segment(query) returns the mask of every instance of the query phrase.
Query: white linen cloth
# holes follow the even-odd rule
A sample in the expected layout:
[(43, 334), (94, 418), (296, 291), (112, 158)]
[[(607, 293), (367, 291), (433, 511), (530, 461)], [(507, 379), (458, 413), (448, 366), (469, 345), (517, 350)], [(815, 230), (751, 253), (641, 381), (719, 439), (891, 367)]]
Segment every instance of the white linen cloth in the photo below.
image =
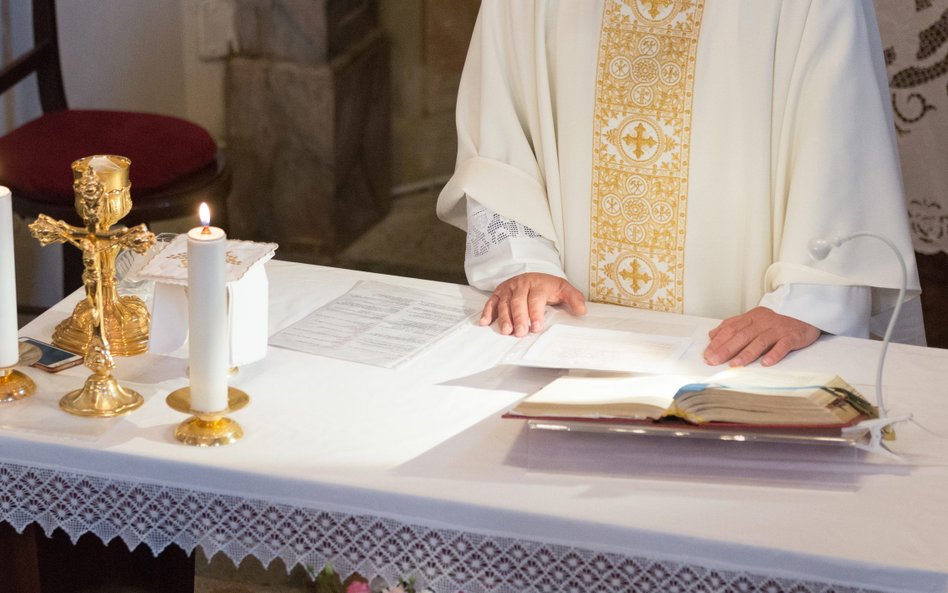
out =
[[(882, 315), (893, 306), (900, 275), (892, 253), (871, 239), (854, 241), (817, 264), (808, 258), (808, 240), (870, 229), (894, 241), (910, 266), (909, 295), (919, 294), (903, 201), (885, 75), (871, 3), (866, 0), (842, 2), (711, 0), (705, 2), (697, 53), (689, 167), (684, 274), (684, 312), (726, 318), (763, 303), (787, 314), (813, 320), (812, 293), (796, 305), (789, 296), (811, 287), (831, 294), (841, 311), (871, 299), (870, 314)], [(519, 2), (484, 1), (462, 77), (458, 103), (459, 152), (457, 170), (439, 197), (438, 216), (466, 229), (466, 196), (500, 216), (526, 225), (551, 243), (566, 277), (585, 294), (590, 286), (590, 230), (591, 146), (599, 32), (604, 0), (566, 4), (540, 0)], [(816, 320), (827, 331), (865, 335), (869, 324), (864, 312), (857, 321)], [(908, 305), (905, 335), (923, 339), (918, 299)], [(495, 268), (532, 270), (530, 261), (494, 261)], [(546, 271), (550, 257), (546, 256), (539, 268)], [(499, 277), (488, 270), (482, 276)]]
[[(230, 365), (236, 367), (254, 362), (266, 356), (268, 339), (266, 317), (260, 313), (267, 310), (268, 296), (268, 282), (264, 264), (275, 254), (276, 244), (234, 240), (228, 240), (226, 270), (227, 288), (227, 320), (229, 337)], [(138, 278), (155, 282), (154, 296), (150, 302), (151, 324), (149, 339), (149, 351), (158, 354), (169, 354), (182, 348), (188, 340), (187, 251), (187, 236), (181, 233), (162, 249), (150, 254), (137, 274)]]
[[(554, 371), (497, 366), (515, 340), (473, 323), (403, 367), (393, 371), (271, 347), (266, 359), (235, 376), (232, 385), (250, 394), (251, 404), (233, 415), (247, 435), (235, 445), (208, 450), (182, 446), (172, 439), (173, 428), (185, 417), (166, 406), (164, 396), (186, 384), (184, 359), (148, 354), (116, 360), (115, 377), (146, 397), (142, 408), (115, 421), (99, 440), (78, 440), (43, 431), (0, 430), (0, 517), (19, 528), (36, 519), (48, 532), (58, 526), (74, 537), (86, 532), (162, 549), (173, 541), (189, 551), (199, 544), (209, 556), (220, 550), (237, 562), (246, 555), (318, 566), (330, 558), (338, 568), (392, 574), (418, 568), (435, 591), (533, 592), (592, 577), (592, 585), (579, 590), (632, 590), (644, 573), (661, 591), (888, 592), (948, 591), (948, 449), (946, 441), (912, 424), (897, 427), (896, 449), (910, 457), (908, 465), (892, 465), (844, 451), (828, 454), (819, 446), (800, 456), (736, 443), (683, 448), (633, 440), (528, 433), (521, 422), (502, 419), (499, 414), (558, 375)], [(885, 383), (891, 413), (912, 411), (919, 422), (943, 433), (948, 421), (943, 388), (948, 351), (895, 344), (890, 348)], [(346, 292), (358, 281), (381, 278), (374, 274), (270, 261), (269, 327), (272, 334)], [(780, 364), (783, 370), (836, 372), (871, 397), (879, 343), (825, 335), (812, 348), (792, 354)], [(618, 317), (631, 328), (697, 336), (674, 373), (709, 375), (717, 371), (701, 361), (707, 332), (715, 320), (595, 304), (579, 323)], [(93, 421), (60, 413), (56, 401), (68, 390), (81, 386), (89, 370), (78, 367), (52, 375), (25, 368), (38, 385), (37, 395), (15, 405), (80, 425)], [(76, 294), (24, 328), (23, 334), (46, 338), (82, 295)], [(484, 297), (471, 288), (396, 277), (383, 280), (483, 303)], [(496, 576), (496, 581), (473, 579), (471, 572)], [(480, 570), (509, 560), (507, 570)], [(615, 572), (619, 586), (610, 586), (607, 576)]]

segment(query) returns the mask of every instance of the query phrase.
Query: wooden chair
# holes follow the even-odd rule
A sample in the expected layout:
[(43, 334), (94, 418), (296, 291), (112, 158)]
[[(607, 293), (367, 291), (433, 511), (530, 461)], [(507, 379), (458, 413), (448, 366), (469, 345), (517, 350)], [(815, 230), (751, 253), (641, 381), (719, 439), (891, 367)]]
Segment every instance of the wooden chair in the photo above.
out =
[[(137, 112), (102, 110), (71, 110), (67, 105), (60, 63), (54, 0), (32, 0), (34, 46), (0, 71), (0, 95), (35, 72), (43, 115), (0, 137), (0, 184), (11, 188), (14, 212), (30, 219), (41, 213), (81, 226), (81, 220), (75, 211), (70, 164), (76, 159), (96, 154), (114, 154), (131, 159), (132, 211), (118, 223), (129, 226), (195, 214), (200, 201), (211, 203), (216, 221), (226, 222), (226, 200), (231, 184), (231, 173), (213, 138), (202, 127), (178, 118)], [(64, 246), (64, 289), (67, 293), (81, 285), (81, 258), (77, 249)]]

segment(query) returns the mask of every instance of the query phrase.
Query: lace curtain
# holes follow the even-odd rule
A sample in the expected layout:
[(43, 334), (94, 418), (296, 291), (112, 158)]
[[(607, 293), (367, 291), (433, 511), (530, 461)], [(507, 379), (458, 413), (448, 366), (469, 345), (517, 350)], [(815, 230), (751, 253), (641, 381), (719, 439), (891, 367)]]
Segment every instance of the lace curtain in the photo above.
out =
[(875, 0), (877, 14), (884, 52), (901, 157), (906, 199), (916, 252), (928, 254), (948, 251), (948, 0)]

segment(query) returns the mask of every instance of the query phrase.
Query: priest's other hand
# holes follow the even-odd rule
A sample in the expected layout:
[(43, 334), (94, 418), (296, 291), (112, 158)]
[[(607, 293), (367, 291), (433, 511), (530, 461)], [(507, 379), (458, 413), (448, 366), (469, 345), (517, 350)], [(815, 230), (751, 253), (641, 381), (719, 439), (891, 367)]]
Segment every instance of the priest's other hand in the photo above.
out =
[(489, 325), (496, 320), (500, 334), (520, 337), (541, 331), (543, 327), (544, 311), (546, 305), (564, 305), (569, 312), (575, 315), (586, 314), (585, 300), (581, 292), (564, 279), (553, 275), (542, 273), (525, 273), (513, 277), (500, 284), (489, 298), (483, 309), (479, 324), (483, 326)]
[(797, 319), (779, 314), (765, 307), (756, 307), (747, 312), (724, 320), (720, 325), (709, 332), (710, 342), (704, 353), (705, 361), (710, 365), (717, 365), (729, 361), (731, 366), (741, 366), (749, 364), (760, 358), (762, 365), (769, 366), (781, 361), (790, 351), (801, 349), (813, 343), (821, 333), (818, 328)]

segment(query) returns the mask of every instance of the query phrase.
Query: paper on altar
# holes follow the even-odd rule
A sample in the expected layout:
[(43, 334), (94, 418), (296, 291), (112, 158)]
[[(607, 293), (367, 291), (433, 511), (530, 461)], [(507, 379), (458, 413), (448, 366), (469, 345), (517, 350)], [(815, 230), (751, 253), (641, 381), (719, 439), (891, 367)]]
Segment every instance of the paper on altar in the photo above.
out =
[(271, 345), (323, 356), (388, 368), (398, 367), (458, 327), (476, 313), (478, 309), (468, 306), (460, 297), (372, 281), (361, 281), (343, 295), (317, 309), (299, 321), (273, 335), (270, 339)]
[[(268, 281), (264, 264), (274, 255), (276, 244), (228, 240), (226, 278), (230, 359), (231, 366), (245, 365), (265, 358), (267, 350), (268, 317), (265, 313), (268, 309)], [(151, 302), (151, 326), (148, 351), (158, 354), (170, 354), (179, 350), (188, 342), (187, 255), (187, 235), (179, 235), (162, 250), (152, 254), (139, 271), (138, 278), (155, 281), (154, 297)]]
[(661, 373), (681, 357), (692, 343), (692, 338), (640, 333), (621, 330), (596, 328), (565, 324), (553, 324), (540, 334), (519, 348), (513, 348), (504, 361), (505, 364), (534, 367), (626, 372)]

